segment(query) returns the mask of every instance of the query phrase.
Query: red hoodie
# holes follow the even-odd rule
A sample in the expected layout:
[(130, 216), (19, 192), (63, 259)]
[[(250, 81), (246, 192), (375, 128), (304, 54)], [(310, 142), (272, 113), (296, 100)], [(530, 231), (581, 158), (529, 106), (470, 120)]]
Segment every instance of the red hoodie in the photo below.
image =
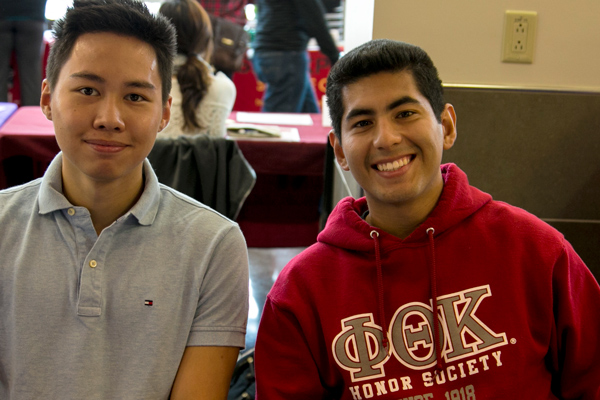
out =
[(493, 200), (490, 196), (469, 185), (466, 175), (454, 164), (442, 165), (444, 188), (437, 205), (423, 224), (403, 240), (371, 226), (360, 217), (368, 209), (365, 199), (344, 198), (336, 207), (315, 244), (291, 261), (281, 273), (268, 297), (258, 332), (255, 357), (257, 394), (259, 400), (365, 399), (456, 400), (495, 399), (600, 399), (600, 288), (588, 269), (560, 233), (524, 210)]

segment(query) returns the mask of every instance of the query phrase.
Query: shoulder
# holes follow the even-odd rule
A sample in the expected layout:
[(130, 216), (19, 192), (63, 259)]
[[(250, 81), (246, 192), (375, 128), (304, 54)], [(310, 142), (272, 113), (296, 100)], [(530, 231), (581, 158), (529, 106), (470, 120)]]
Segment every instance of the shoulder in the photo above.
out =
[(313, 292), (320, 292), (327, 291), (326, 287), (329, 283), (334, 282), (333, 276), (337, 275), (337, 270), (341, 264), (339, 261), (338, 249), (333, 246), (319, 242), (312, 245), (293, 258), (282, 270), (269, 294), (271, 300), (283, 307), (289, 302), (293, 303), (295, 299), (300, 297), (309, 298)]
[(159, 187), (161, 195), (160, 205), (161, 209), (165, 209), (174, 214), (188, 215), (197, 213), (202, 215), (203, 217), (217, 220), (227, 224), (232, 224), (236, 225), (235, 223), (213, 209), (197, 200), (174, 189), (164, 184), (159, 183)]
[(12, 187), (8, 189), (0, 191), (0, 254), (7, 258), (4, 261), (0, 255), (0, 270), (2, 262), (13, 258), (8, 254), (14, 254), (22, 249), (30, 249), (33, 251), (39, 251), (39, 241), (33, 247), (30, 240), (24, 238), (28, 230), (35, 226), (33, 236), (44, 241), (48, 234), (53, 237), (54, 233), (47, 230), (48, 225), (40, 223), (45, 219), (44, 215), (40, 214), (39, 202), (39, 198), (41, 179), (38, 179), (20, 186)]
[(217, 254), (225, 260), (234, 259), (247, 253), (244, 237), (237, 223), (227, 218), (211, 208), (167, 186), (159, 184), (160, 198), (153, 219), (145, 220), (144, 224), (148, 229), (138, 230), (145, 243), (152, 247), (152, 251), (160, 253), (160, 258), (165, 251), (171, 258), (175, 251), (182, 265), (187, 265), (187, 259), (193, 265), (197, 265), (202, 260), (207, 260)]
[(160, 203), (157, 217), (161, 222), (172, 226), (172, 229), (190, 232), (195, 230), (201, 232), (202, 235), (211, 234), (220, 234), (225, 235), (231, 230), (239, 230), (238, 224), (206, 205), (182, 193), (163, 184), (159, 184), (160, 192)]
[[(224, 123), (229, 114), (232, 110), (236, 99), (236, 88), (232, 81), (225, 75), (221, 71), (212, 76), (212, 81), (205, 96), (202, 100), (198, 107), (197, 115), (201, 115), (210, 120), (218, 122), (220, 125)], [(225, 131), (224, 126), (222, 126), (223, 136)]]
[(566, 241), (562, 233), (536, 216), (521, 208), (499, 201), (490, 201), (475, 214), (474, 222), (478, 227), (477, 231), (484, 231), (489, 233), (489, 237), (508, 246), (535, 254), (552, 259), (560, 256), (565, 250)]
[(481, 209), (490, 220), (495, 222), (495, 228), (502, 227), (513, 228), (514, 233), (533, 234), (540, 234), (558, 238), (562, 237), (561, 233), (538, 217), (523, 209), (501, 201), (492, 200)]
[(14, 218), (23, 213), (21, 212), (31, 213), (31, 208), (37, 200), (39, 194), (41, 179), (36, 179), (36, 180), (17, 186), (2, 190), (0, 190), (0, 219), (9, 218)]
[(219, 98), (235, 98), (236, 94), (236, 87), (232, 80), (228, 78), (225, 74), (219, 71), (214, 75), (212, 76), (212, 80), (211, 84), (209, 88), (209, 92), (219, 93)]

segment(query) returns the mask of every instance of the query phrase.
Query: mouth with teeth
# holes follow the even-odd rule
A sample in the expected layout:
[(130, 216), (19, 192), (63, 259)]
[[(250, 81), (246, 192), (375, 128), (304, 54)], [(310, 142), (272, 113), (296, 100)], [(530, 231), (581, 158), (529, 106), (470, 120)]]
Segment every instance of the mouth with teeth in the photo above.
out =
[(377, 164), (374, 167), (378, 170), (384, 172), (388, 172), (395, 171), (410, 163), (413, 159), (413, 155), (408, 155), (392, 162)]

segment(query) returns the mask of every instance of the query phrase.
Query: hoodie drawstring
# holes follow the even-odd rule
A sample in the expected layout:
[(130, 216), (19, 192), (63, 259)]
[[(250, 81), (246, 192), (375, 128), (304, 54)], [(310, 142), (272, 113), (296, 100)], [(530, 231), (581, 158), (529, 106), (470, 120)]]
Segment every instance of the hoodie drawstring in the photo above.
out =
[(440, 341), (440, 334), (439, 330), (440, 320), (438, 309), (437, 292), (437, 286), (436, 284), (437, 280), (436, 273), (435, 254), (434, 237), (435, 229), (431, 227), (426, 230), (429, 239), (430, 255), (429, 259), (430, 265), (430, 288), (433, 305), (433, 315), (434, 319), (433, 323), (434, 337), (434, 344), (436, 353), (437, 367), (436, 374), (438, 370), (442, 370), (443, 365), (442, 362), (442, 351)]
[(374, 230), (369, 234), (374, 241), (377, 272), (378, 299), (379, 317), (383, 331), (383, 346), (389, 355), (389, 350), (387, 334), (387, 326), (384, 308), (384, 292), (382, 270), (380, 257), (379, 240), (379, 233)]
[[(440, 343), (440, 333), (439, 326), (441, 321), (438, 310), (437, 289), (437, 285), (434, 238), (435, 229), (431, 227), (426, 230), (428, 236), (430, 253), (428, 258), (430, 275), (430, 289), (433, 305), (433, 317), (434, 345), (437, 363), (435, 372), (441, 371), (443, 367), (442, 356), (442, 346)], [(372, 230), (370, 235), (374, 242), (376, 262), (379, 318), (383, 331), (383, 345), (389, 355), (389, 350), (387, 334), (387, 326), (384, 308), (384, 293), (382, 269), (380, 256), (379, 235), (378, 231)]]

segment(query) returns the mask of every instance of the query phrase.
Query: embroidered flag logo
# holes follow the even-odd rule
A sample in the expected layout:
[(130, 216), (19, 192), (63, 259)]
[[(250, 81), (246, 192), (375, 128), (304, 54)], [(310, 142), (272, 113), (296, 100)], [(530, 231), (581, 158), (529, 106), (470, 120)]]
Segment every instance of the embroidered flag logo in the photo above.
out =
[(144, 304), (147, 306), (153, 306), (153, 300), (145, 300)]

